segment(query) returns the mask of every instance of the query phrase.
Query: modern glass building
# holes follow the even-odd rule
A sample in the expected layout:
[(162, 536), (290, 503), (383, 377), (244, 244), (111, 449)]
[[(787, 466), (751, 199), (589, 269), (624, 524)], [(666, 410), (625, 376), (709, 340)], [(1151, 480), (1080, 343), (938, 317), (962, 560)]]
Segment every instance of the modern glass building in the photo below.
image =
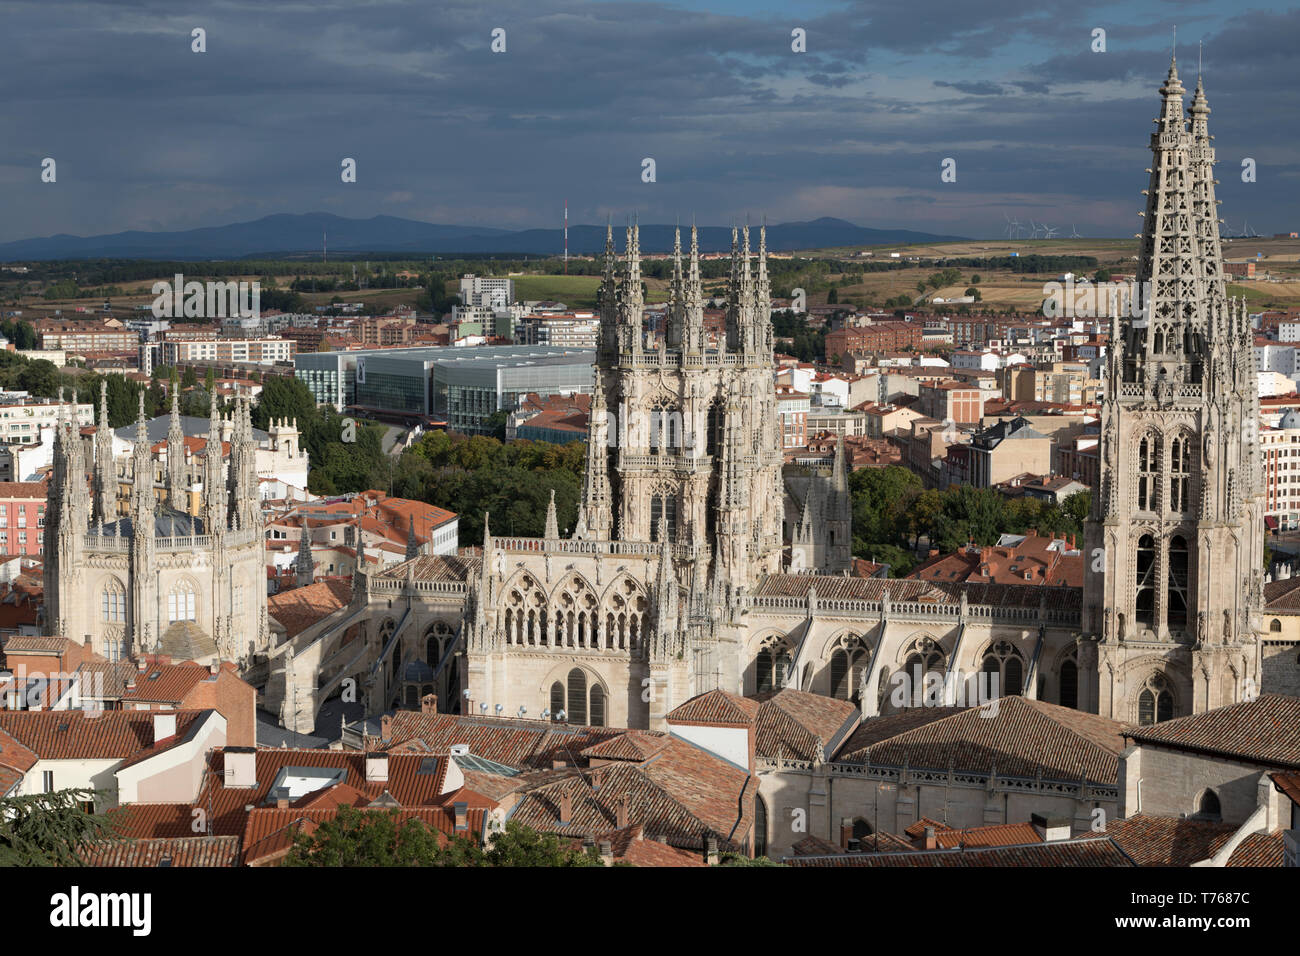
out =
[(591, 393), (595, 352), (589, 349), (536, 346), (498, 346), (359, 350), (333, 353), (305, 353), (295, 356), (296, 376), (311, 389), (318, 403), (382, 414), (411, 415), (443, 419), (451, 430), (473, 433), (486, 431), (486, 419), (498, 410), (514, 410), (522, 396), (533, 391), (541, 395)]

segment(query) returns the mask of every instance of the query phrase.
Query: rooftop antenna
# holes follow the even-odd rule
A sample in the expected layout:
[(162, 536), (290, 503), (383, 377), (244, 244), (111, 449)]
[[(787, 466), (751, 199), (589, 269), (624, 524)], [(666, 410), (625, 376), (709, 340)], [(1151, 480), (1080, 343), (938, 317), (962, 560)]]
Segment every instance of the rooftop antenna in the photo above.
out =
[(563, 223), (564, 239), (564, 274), (567, 275), (568, 251), (568, 226), (567, 197), (564, 202), (564, 219)]
[(322, 248), (323, 254), (323, 262), (327, 262), (327, 234), (323, 232)]

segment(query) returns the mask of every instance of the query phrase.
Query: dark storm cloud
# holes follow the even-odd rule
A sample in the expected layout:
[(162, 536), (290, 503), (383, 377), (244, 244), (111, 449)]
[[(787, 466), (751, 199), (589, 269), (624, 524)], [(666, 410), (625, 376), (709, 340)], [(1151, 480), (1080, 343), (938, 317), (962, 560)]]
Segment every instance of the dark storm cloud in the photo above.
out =
[[(359, 217), (386, 214), (436, 221), (514, 227), (554, 225), (566, 197), (573, 223), (638, 209), (644, 222), (695, 214), (703, 221), (725, 221), (748, 210), (786, 220), (838, 215), (866, 224), (976, 234), (993, 232), (1006, 212), (1072, 221), (1089, 235), (1133, 232), (1149, 125), (1167, 62), (1168, 6), (1141, 2), (1085, 11), (1075, 2), (863, 2), (819, 7), (813, 14), (745, 15), (648, 2), (337, 2), (331, 3), (215, 2), (198, 14), (161, 0), (9, 4), (0, 45), (0, 84), (8, 100), (0, 119), (0, 240), (63, 232), (86, 234), (133, 228), (192, 228), (283, 212), (324, 211)], [(1206, 38), (1206, 72), (1221, 160), (1255, 155), (1263, 175), (1251, 188), (1225, 183), (1225, 213), (1284, 228), (1296, 215), (1293, 160), (1300, 100), (1283, 82), (1300, 13), (1235, 12), (1217, 1), (1180, 15), (1180, 37)], [(1089, 53), (1090, 29), (1119, 15), (1104, 55)], [(39, 163), (46, 155), (58, 159), (59, 183), (40, 184)], [(940, 184), (939, 163), (947, 156), (958, 159), (958, 183)], [(342, 157), (358, 160), (358, 183), (339, 183)], [(208, 53), (190, 53), (190, 29), (206, 28)], [(506, 29), (507, 53), (490, 53), (492, 29)], [(791, 53), (794, 27), (807, 30), (808, 53)], [(656, 159), (658, 182), (639, 180), (645, 157)], [(1180, 46), (1180, 61), (1191, 71), (1195, 45)]]

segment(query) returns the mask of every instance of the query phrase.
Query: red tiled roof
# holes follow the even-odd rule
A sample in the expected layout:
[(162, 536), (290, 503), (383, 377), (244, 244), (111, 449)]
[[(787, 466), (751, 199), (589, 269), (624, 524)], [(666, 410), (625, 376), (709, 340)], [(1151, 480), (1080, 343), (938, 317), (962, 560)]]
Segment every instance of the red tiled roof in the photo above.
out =
[(1229, 867), (1280, 867), (1284, 865), (1285, 852), (1281, 830), (1268, 834), (1252, 834), (1246, 837), (1238, 847), (1233, 851), (1225, 865)]
[(698, 695), (675, 708), (665, 716), (670, 723), (719, 724), (733, 726), (753, 726), (761, 706), (758, 701), (737, 696), (718, 689), (714, 689)]
[(160, 703), (180, 703), (195, 686), (212, 676), (207, 667), (191, 662), (163, 665), (154, 664), (136, 674), (134, 688), (122, 687), (122, 699), (126, 701)]
[(166, 860), (172, 867), (229, 867), (237, 865), (239, 858), (239, 838), (232, 836), (192, 836), (186, 837), (111, 840), (82, 851), (82, 858), (87, 866), (106, 867), (158, 867)]
[(1138, 814), (1127, 819), (1109, 822), (1105, 832), (1140, 866), (1186, 866), (1213, 857), (1233, 835), (1237, 829), (1237, 825)]
[[(587, 727), (512, 718), (477, 717), (399, 710), (386, 722), (384, 739), (367, 739), (367, 747), (394, 752), (407, 750), (446, 755), (452, 745), (463, 744), (469, 747), (470, 754), (515, 768), (528, 769), (550, 768), (556, 760), (574, 764), (579, 762), (583, 751), (597, 744), (623, 735), (625, 731), (619, 728)], [(654, 732), (638, 731), (648, 737)]]
[(1300, 698), (1274, 694), (1264, 694), (1252, 700), (1127, 731), (1124, 735), (1138, 742), (1244, 759), (1253, 762), (1288, 768), (1300, 768)]
[[(102, 711), (91, 715), (81, 710), (62, 711), (0, 711), (0, 727), (43, 759), (126, 759), (145, 755), (166, 747), (157, 747), (153, 741), (155, 714), (144, 711)], [(167, 747), (182, 739), (192, 726), (213, 711), (172, 711), (176, 718), (176, 735), (162, 742)]]
[(351, 582), (342, 579), (333, 578), (278, 593), (267, 598), (267, 613), (286, 629), (286, 637), (292, 637), (348, 604), (352, 595)]
[(944, 828), (936, 831), (936, 840), (939, 848), (969, 847), (1016, 846), (1041, 842), (1041, 836), (1031, 823), (1020, 822), (959, 829)]
[(819, 745), (824, 760), (836, 749), (861, 718), (854, 703), (834, 698), (785, 688), (756, 695), (754, 699), (760, 702), (756, 720), (755, 752), (757, 756), (773, 759), (782, 757), (804, 760), (813, 760)]
[(945, 770), (951, 765), (958, 771), (986, 773), (996, 770), (1001, 775), (1032, 778), (1041, 773), (1047, 779), (1112, 783), (1118, 779), (1118, 755), (1123, 748), (1123, 724), (1099, 716), (1017, 696), (1000, 697), (996, 715), (978, 705), (843, 755), (840, 759), (889, 766)]

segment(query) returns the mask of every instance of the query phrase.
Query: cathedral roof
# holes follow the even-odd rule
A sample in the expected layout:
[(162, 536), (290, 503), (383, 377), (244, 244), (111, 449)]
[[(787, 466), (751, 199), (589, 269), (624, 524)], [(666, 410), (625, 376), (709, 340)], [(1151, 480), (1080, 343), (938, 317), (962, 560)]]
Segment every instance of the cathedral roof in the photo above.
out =
[(332, 578), (272, 595), (267, 598), (267, 614), (284, 627), (287, 637), (294, 636), (350, 602), (352, 594), (351, 582), (344, 580)]
[(195, 621), (175, 621), (162, 633), (158, 652), (174, 659), (187, 661), (218, 656), (218, 649), (214, 640)]
[[(207, 534), (203, 519), (165, 504), (157, 504), (154, 511), (154, 533), (156, 537), (187, 537)], [(105, 536), (131, 537), (134, 533), (133, 517), (124, 516), (115, 521), (104, 525), (103, 532)]]
[(409, 561), (402, 562), (376, 574), (378, 578), (405, 579), (408, 574), (408, 566), (414, 566), (414, 580), (429, 581), (450, 581), (463, 582), (481, 566), (481, 559), (448, 555), (421, 555)]
[(823, 757), (829, 756), (858, 724), (861, 716), (853, 702), (787, 688), (757, 694), (753, 699), (760, 702), (756, 723), (755, 752), (757, 756), (771, 759), (784, 758), (812, 760), (820, 745)]
[(891, 602), (957, 604), (965, 591), (968, 603), (996, 607), (1037, 608), (1050, 596), (1049, 607), (1054, 610), (1079, 610), (1082, 606), (1082, 587), (1051, 586), (952, 581), (923, 581), (906, 579), (867, 578), (827, 575), (799, 574), (772, 574), (761, 577), (755, 592), (757, 597), (794, 597), (806, 599), (810, 589), (815, 588), (818, 600), (847, 600), (880, 601), (887, 591)]
[(793, 856), (784, 858), (786, 865), (808, 867), (891, 867), (923, 868), (966, 867), (1127, 867), (1135, 865), (1115, 841), (1105, 835), (1090, 835), (1082, 838), (1032, 844), (906, 852), (848, 853), (820, 856)]
[(1082, 778), (1096, 783), (1113, 784), (1118, 778), (1118, 756), (1124, 745), (1124, 725), (1114, 720), (1018, 696), (1001, 697), (995, 714), (978, 705), (889, 737), (839, 756), (842, 761), (945, 771), (950, 765), (959, 771), (1032, 778), (1041, 773), (1044, 778), (1077, 781)]
[(715, 688), (692, 698), (671, 711), (665, 716), (669, 722), (747, 726), (753, 725), (758, 715), (761, 705), (758, 701), (737, 696)]
[(1264, 694), (1254, 699), (1204, 712), (1126, 731), (1125, 735), (1139, 742), (1290, 768), (1300, 768), (1300, 698), (1274, 694)]

